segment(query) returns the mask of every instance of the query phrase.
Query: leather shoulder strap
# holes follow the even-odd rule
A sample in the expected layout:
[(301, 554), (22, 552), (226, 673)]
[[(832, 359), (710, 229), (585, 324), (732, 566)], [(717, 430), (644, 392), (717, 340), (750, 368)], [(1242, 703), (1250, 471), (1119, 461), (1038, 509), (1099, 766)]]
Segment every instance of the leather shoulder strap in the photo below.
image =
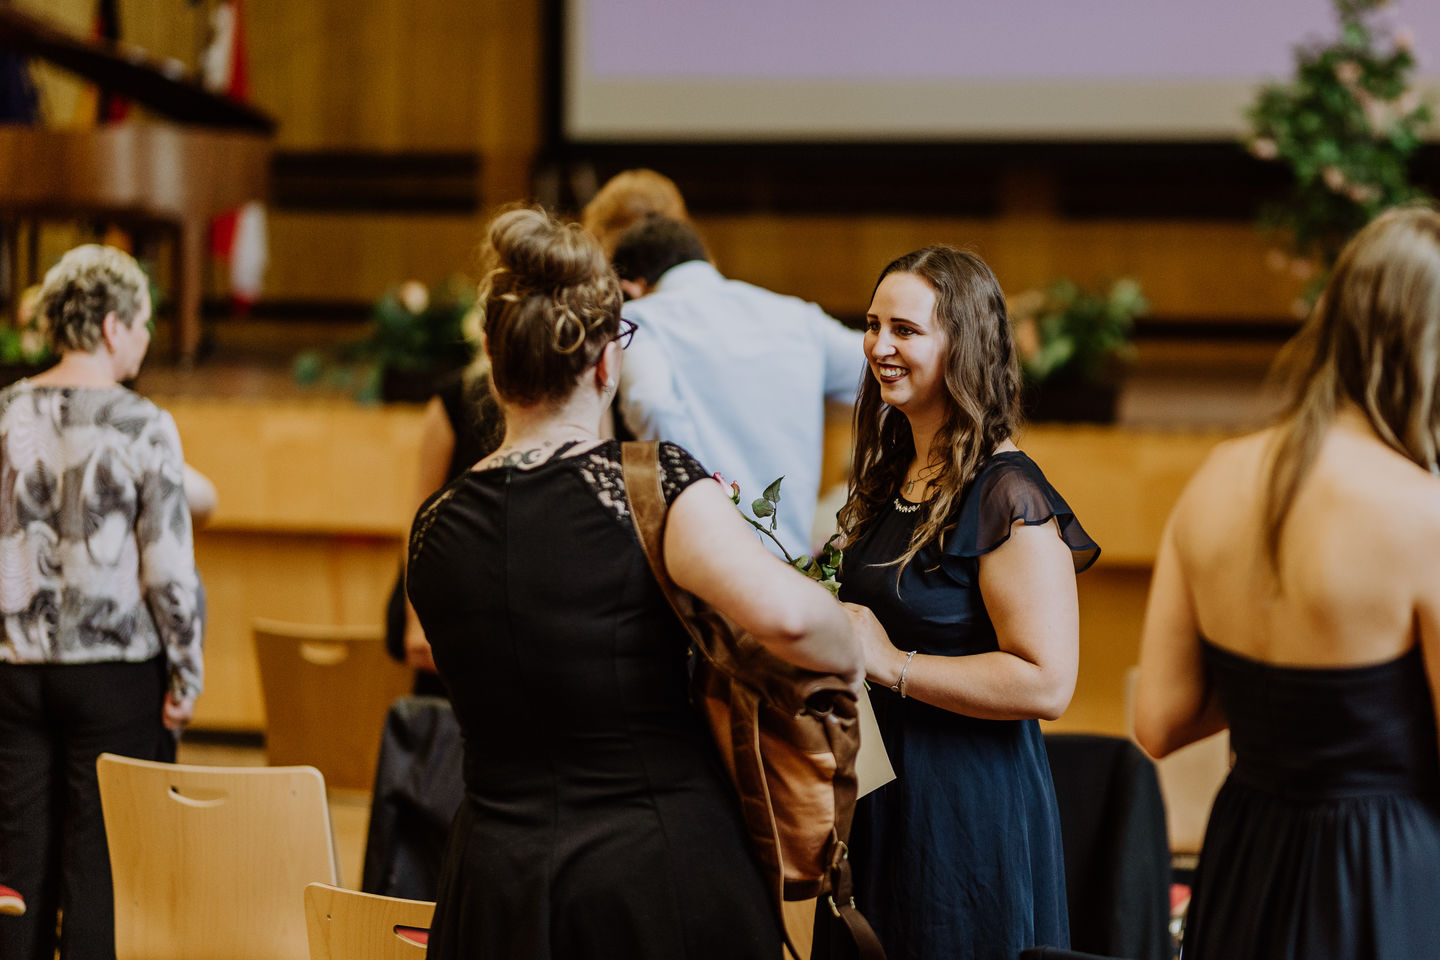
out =
[(682, 610), (677, 603), (677, 587), (666, 570), (663, 557), (663, 539), (667, 510), (661, 480), (657, 442), (628, 441), (623, 443), (621, 456), (623, 477), (632, 520), (649, 566), (671, 605), (679, 614)]

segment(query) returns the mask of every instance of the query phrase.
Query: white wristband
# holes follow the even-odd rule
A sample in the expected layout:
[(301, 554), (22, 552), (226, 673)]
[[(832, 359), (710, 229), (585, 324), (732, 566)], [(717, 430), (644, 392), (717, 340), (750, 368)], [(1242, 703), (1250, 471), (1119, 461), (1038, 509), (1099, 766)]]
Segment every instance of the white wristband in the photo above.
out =
[(891, 685), (890, 689), (902, 698), (906, 698), (906, 674), (911, 661), (919, 651), (912, 649), (908, 654), (895, 684)]

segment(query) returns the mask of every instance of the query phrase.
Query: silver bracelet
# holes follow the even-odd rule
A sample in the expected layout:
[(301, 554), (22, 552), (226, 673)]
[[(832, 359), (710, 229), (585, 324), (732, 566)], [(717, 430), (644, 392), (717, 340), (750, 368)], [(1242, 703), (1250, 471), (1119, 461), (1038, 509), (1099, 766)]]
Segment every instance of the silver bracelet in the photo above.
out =
[(919, 650), (912, 650), (908, 654), (895, 684), (891, 685), (890, 689), (902, 698), (906, 698), (906, 674), (911, 661), (917, 654)]

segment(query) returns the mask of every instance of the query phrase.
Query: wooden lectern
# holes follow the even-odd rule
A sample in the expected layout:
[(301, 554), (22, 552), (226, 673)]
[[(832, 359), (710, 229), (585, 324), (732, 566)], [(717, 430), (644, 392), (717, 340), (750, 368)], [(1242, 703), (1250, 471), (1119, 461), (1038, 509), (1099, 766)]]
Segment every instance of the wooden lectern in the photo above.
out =
[(270, 143), (276, 124), (266, 113), (210, 93), (193, 81), (173, 79), (145, 60), (73, 38), (38, 18), (0, 4), (0, 46), (45, 59), (129, 98), (176, 123), (134, 121), (83, 130), (47, 129), (20, 125), (0, 126), (0, 218), (89, 217), (165, 224), (176, 230), (174, 348), (180, 363), (193, 362), (200, 340), (200, 310), (210, 220), (218, 214), (267, 195)]

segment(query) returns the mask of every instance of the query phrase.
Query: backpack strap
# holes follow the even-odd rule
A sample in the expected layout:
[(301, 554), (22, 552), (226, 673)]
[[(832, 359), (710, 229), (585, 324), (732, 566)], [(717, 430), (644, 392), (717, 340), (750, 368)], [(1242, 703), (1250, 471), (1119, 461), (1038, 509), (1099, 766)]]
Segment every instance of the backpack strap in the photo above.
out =
[(651, 570), (671, 606), (684, 622), (685, 614), (677, 595), (678, 588), (666, 570), (663, 560), (663, 536), (667, 510), (661, 482), (658, 448), (658, 442), (627, 441), (622, 444), (621, 456), (624, 485), (634, 527)]

